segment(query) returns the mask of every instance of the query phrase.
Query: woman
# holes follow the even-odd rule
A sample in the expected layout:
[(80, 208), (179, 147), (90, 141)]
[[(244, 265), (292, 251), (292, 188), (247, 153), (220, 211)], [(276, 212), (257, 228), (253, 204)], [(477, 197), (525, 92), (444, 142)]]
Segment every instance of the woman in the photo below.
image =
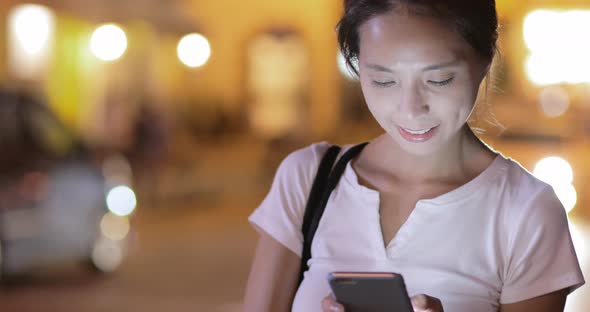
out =
[(331, 271), (386, 271), (402, 273), (416, 311), (540, 311), (562, 311), (568, 294), (584, 282), (569, 233), (566, 214), (550, 186), (536, 179), (516, 163), (493, 151), (476, 137), (466, 123), (474, 108), (480, 84), (488, 74), (496, 49), (497, 19), (494, 0), (471, 1), (345, 0), (345, 14), (338, 25), (340, 46), (350, 65), (357, 66), (362, 90), (369, 109), (385, 133), (371, 141), (357, 157), (350, 162), (329, 201), (314, 238), (309, 266), (301, 285), (297, 285), (302, 242), (301, 225), (306, 201), (319, 161), (330, 144), (324, 143), (315, 144), (290, 154), (279, 167), (271, 191), (250, 219), (261, 234), (246, 291), (245, 311), (343, 311), (343, 307), (332, 299), (326, 276)]

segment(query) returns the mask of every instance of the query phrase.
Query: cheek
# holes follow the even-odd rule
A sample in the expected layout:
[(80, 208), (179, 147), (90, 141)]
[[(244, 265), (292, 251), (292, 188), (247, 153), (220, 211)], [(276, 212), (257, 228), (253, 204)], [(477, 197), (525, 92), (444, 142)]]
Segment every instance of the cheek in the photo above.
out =
[(441, 116), (447, 116), (446, 119), (450, 121), (450, 123), (457, 126), (452, 128), (459, 128), (465, 124), (469, 118), (474, 106), (474, 100), (470, 94), (471, 93), (463, 93), (456, 96), (449, 97), (444, 105), (436, 105), (440, 117)]
[(457, 123), (461, 125), (467, 123), (473, 109), (474, 105), (469, 102), (462, 106), (457, 112)]
[[(364, 99), (369, 109), (374, 115), (378, 113), (382, 113), (390, 111), (394, 108), (394, 100), (396, 96), (391, 88), (381, 88), (375, 87), (372, 83), (371, 79), (367, 77), (363, 77), (361, 73), (360, 83)], [(376, 118), (381, 116), (375, 116)]]
[(378, 92), (375, 92), (375, 91), (371, 85), (372, 84), (361, 77), (361, 90), (366, 104), (371, 112), (374, 114), (376, 109), (377, 109), (382, 105), (378, 105), (380, 97), (379, 98)]
[(383, 120), (387, 118), (392, 118), (390, 116), (395, 106), (393, 104), (392, 94), (379, 90), (377, 90), (370, 85), (368, 89), (363, 87), (363, 93), (366, 104), (368, 108), (376, 120)]
[(429, 94), (428, 101), (431, 113), (441, 119), (446, 120), (451, 124), (460, 124), (466, 122), (474, 106), (475, 99), (473, 92), (466, 83), (465, 85), (456, 85), (448, 89), (444, 90), (444, 92), (433, 92)]

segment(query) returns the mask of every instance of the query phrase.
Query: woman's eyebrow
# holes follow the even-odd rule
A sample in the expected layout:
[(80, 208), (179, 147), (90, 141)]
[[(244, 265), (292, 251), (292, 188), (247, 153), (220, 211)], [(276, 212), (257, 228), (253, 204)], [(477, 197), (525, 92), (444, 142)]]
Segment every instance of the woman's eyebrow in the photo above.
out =
[(383, 72), (393, 73), (394, 71), (393, 70), (388, 68), (381, 65), (373, 64), (366, 64), (367, 68), (374, 70), (374, 71)]
[(457, 59), (451, 61), (438, 64), (430, 65), (423, 68), (422, 71), (429, 71), (441, 69), (443, 68), (457, 66), (461, 61)]
[[(429, 65), (423, 68), (422, 70), (423, 72), (428, 71), (436, 70), (448, 67), (457, 66), (461, 61), (457, 59), (437, 64)], [(389, 68), (381, 65), (375, 64), (366, 64), (366, 67), (375, 71), (380, 72), (394, 73), (396, 71), (394, 70)]]

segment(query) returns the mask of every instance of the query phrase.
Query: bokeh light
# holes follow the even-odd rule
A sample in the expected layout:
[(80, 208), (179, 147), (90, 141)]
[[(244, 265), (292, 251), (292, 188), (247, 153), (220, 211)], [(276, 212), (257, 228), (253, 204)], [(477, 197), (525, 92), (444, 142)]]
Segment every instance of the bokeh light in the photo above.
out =
[(117, 241), (122, 240), (127, 236), (130, 230), (130, 223), (128, 218), (124, 217), (118, 216), (108, 211), (102, 218), (100, 224), (101, 233), (106, 237), (111, 240)]
[(558, 198), (563, 205), (567, 213), (571, 212), (575, 206), (577, 202), (577, 193), (574, 186), (570, 183), (571, 184), (561, 184), (553, 185), (554, 190)]
[(125, 216), (129, 215), (133, 212), (135, 208), (137, 203), (135, 194), (133, 190), (127, 186), (122, 185), (113, 188), (108, 192), (107, 197), (107, 206), (111, 212), (118, 216)]
[(577, 194), (575, 188), (572, 183), (573, 181), (573, 171), (571, 166), (565, 159), (558, 157), (552, 156), (543, 159), (536, 164), (533, 173), (536, 177), (552, 186), (557, 196), (568, 213), (574, 208), (577, 202)]
[(112, 24), (107, 24), (96, 29), (92, 35), (90, 44), (91, 50), (96, 57), (104, 61), (113, 61), (119, 59), (125, 52), (127, 48), (127, 38), (125, 33), (119, 26)]
[(563, 83), (590, 83), (590, 44), (590, 22), (590, 10), (572, 10), (568, 11), (534, 10), (525, 17), (523, 28), (524, 41), (531, 53), (525, 64), (527, 75), (530, 81), (538, 85), (547, 85)]
[(564, 159), (556, 156), (552, 156), (543, 159), (539, 161), (536, 165), (534, 169), (534, 175), (538, 178), (547, 183), (553, 185), (555, 184), (572, 183), (573, 179), (573, 170), (570, 164)]
[(104, 272), (111, 272), (115, 270), (119, 267), (122, 262), (124, 256), (122, 247), (119, 242), (106, 239), (99, 239), (96, 243), (93, 249), (92, 254), (92, 260), (97, 269)]
[(9, 16), (9, 27), (14, 36), (16, 41), (23, 51), (29, 55), (37, 55), (41, 53), (46, 49), (53, 32), (54, 22), (54, 17), (51, 11), (44, 6), (32, 4), (26, 4), (18, 6), (12, 10)]
[(179, 42), (177, 48), (177, 52), (179, 60), (184, 64), (189, 67), (198, 67), (202, 66), (207, 63), (210, 57), (211, 53), (211, 48), (208, 40), (201, 34), (194, 33), (184, 36)]
[(568, 109), (570, 105), (570, 97), (568, 93), (564, 88), (557, 86), (550, 86), (552, 87), (547, 87), (542, 90), (539, 95), (539, 103), (543, 112), (546, 116), (554, 118), (563, 115)]
[(587, 243), (586, 243), (588, 235), (584, 233), (585, 228), (581, 227), (577, 224), (573, 222), (569, 221), (569, 228), (572, 239), (573, 244), (580, 262), (584, 261), (587, 255)]

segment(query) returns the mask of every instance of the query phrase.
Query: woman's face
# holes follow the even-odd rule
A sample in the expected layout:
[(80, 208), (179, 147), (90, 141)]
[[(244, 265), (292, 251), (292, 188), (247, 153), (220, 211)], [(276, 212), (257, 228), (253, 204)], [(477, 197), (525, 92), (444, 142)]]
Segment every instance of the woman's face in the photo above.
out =
[(360, 41), (359, 68), (361, 86), (370, 111), (384, 130), (407, 152), (416, 155), (427, 155), (435, 152), (460, 137), (459, 134), (471, 114), (480, 84), (487, 71), (487, 66), (467, 43), (447, 25), (436, 19), (420, 16), (393, 12), (373, 17), (359, 28)]

